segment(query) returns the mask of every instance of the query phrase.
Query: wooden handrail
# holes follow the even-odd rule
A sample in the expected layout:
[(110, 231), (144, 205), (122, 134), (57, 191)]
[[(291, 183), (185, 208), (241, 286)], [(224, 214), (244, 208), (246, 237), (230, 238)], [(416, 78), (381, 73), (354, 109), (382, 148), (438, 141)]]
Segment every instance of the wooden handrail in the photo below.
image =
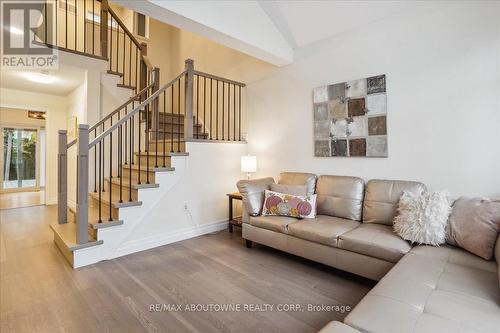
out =
[(214, 75), (207, 73), (202, 72), (194, 70), (194, 75), (198, 75), (204, 77), (219, 81), (224, 82), (242, 87), (243, 87), (247, 86), (243, 83), (236, 81), (224, 78)]
[(118, 107), (113, 111), (104, 117), (99, 121), (88, 129), (90, 133), (92, 131), (113, 116), (121, 110), (126, 106), (139, 97), (145, 94), (149, 89), (153, 87), (153, 84), (150, 84), (150, 85), (141, 90), (141, 91), (132, 97), (128, 99), (128, 100)]

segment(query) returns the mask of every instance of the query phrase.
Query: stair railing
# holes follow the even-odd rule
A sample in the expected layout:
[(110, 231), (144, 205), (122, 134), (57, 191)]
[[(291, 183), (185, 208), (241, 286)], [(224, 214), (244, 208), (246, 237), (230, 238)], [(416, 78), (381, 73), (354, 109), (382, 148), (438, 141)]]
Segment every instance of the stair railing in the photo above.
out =
[[(59, 223), (66, 223), (67, 199), (67, 149), (73, 145), (77, 145), (77, 242), (82, 245), (88, 241), (88, 198), (89, 186), (93, 188), (94, 195), (98, 206), (98, 223), (102, 223), (106, 217), (108, 221), (114, 221), (117, 217), (114, 213), (113, 202), (125, 203), (133, 201), (132, 181), (133, 177), (132, 170), (136, 172), (134, 181), (138, 184), (151, 184), (150, 174), (162, 168), (168, 167), (167, 160), (173, 152), (181, 152), (181, 143), (192, 140), (205, 140), (242, 141), (242, 88), (246, 85), (242, 83), (195, 70), (193, 61), (189, 59), (185, 61), (185, 70), (171, 81), (160, 87), (159, 70), (155, 68), (151, 71), (144, 89), (101, 120), (91, 127), (84, 124), (78, 125), (78, 138), (68, 144), (66, 131), (59, 131), (59, 204), (58, 217)], [(128, 184), (123, 184), (123, 178), (128, 178)], [(106, 179), (110, 186), (104, 187)], [(108, 212), (102, 209), (107, 204)], [(118, 191), (117, 195), (113, 196), (113, 191)]]
[[(186, 69), (189, 83), (192, 71), (193, 88), (187, 90), (188, 94), (186, 98), (192, 102), (192, 108), (188, 108), (187, 117), (187, 122), (195, 119), (194, 123), (186, 123), (185, 128), (185, 139), (190, 140), (194, 139), (203, 140), (242, 141), (242, 89), (246, 84), (199, 71), (194, 70), (192, 60), (186, 60)], [(193, 134), (193, 128), (197, 129)], [(192, 110), (192, 115), (188, 111)]]
[(109, 5), (108, 0), (46, 0), (43, 8), (44, 22), (38, 29), (34, 42), (39, 43), (68, 52), (100, 59), (108, 61), (108, 73), (118, 75), (121, 79), (120, 87), (133, 89), (136, 93), (146, 87), (148, 72), (153, 69), (147, 58), (147, 44), (139, 42)]

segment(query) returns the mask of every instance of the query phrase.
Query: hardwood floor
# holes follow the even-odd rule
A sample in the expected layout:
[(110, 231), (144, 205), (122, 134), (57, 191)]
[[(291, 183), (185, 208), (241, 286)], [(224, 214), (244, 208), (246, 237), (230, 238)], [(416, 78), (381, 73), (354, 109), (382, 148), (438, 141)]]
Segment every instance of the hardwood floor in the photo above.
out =
[[(332, 319), (342, 320), (346, 314), (332, 311), (307, 311), (306, 304), (345, 305), (354, 306), (373, 286), (373, 282), (259, 245), (246, 249), (238, 229), (232, 235), (226, 231), (199, 237), (75, 270), (70, 267), (54, 245), (48, 224), (56, 219), (56, 207), (39, 206), (0, 211), (0, 332), (236, 332), (316, 332)], [(230, 312), (150, 311), (150, 305), (157, 304), (179, 304), (183, 307), (190, 304), (240, 304), (242, 312)], [(272, 311), (243, 311), (244, 304), (275, 304)], [(278, 311), (278, 304), (302, 304), (302, 311)]]
[(44, 200), (45, 192), (43, 191), (37, 191), (33, 192), (18, 192), (4, 193), (0, 194), (0, 209), (8, 209), (24, 207), (35, 206), (44, 204)]

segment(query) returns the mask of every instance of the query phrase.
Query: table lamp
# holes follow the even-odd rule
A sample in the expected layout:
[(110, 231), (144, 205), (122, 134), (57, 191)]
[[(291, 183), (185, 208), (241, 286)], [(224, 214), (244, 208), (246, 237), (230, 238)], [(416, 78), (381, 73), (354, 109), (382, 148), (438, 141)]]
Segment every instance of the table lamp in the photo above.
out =
[(241, 157), (241, 172), (245, 172), (247, 175), (247, 179), (250, 179), (250, 174), (256, 172), (256, 156), (247, 155)]

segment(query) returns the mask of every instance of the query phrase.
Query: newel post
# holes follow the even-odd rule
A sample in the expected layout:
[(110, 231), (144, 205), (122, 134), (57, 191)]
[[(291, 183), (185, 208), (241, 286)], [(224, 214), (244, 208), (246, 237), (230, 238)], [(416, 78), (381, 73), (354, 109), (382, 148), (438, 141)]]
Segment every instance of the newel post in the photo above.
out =
[(89, 176), (88, 172), (89, 140), (89, 125), (83, 124), (78, 125), (77, 158), (77, 244), (84, 244), (88, 242), (88, 182)]
[[(152, 128), (156, 131), (159, 127), (159, 97), (155, 99), (154, 99), (152, 103), (153, 111), (153, 115)], [(158, 67), (154, 67), (151, 71), (152, 81), (153, 85), (152, 90), (153, 95), (157, 90), (158, 92), (160, 85), (160, 70)], [(159, 139), (156, 136), (155, 139)]]
[(101, 48), (101, 56), (107, 58), (108, 56), (108, 9), (109, 7), (108, 0), (101, 0), (101, 20), (100, 22), (101, 26), (100, 30)]
[(191, 59), (187, 59), (185, 62), (185, 68), (186, 72), (185, 79), (185, 106), (184, 129), (184, 136), (185, 140), (193, 138), (193, 110), (194, 78), (194, 61)]
[(67, 130), (59, 130), (58, 133), (58, 198), (58, 223), (63, 224), (67, 223), (67, 149)]

